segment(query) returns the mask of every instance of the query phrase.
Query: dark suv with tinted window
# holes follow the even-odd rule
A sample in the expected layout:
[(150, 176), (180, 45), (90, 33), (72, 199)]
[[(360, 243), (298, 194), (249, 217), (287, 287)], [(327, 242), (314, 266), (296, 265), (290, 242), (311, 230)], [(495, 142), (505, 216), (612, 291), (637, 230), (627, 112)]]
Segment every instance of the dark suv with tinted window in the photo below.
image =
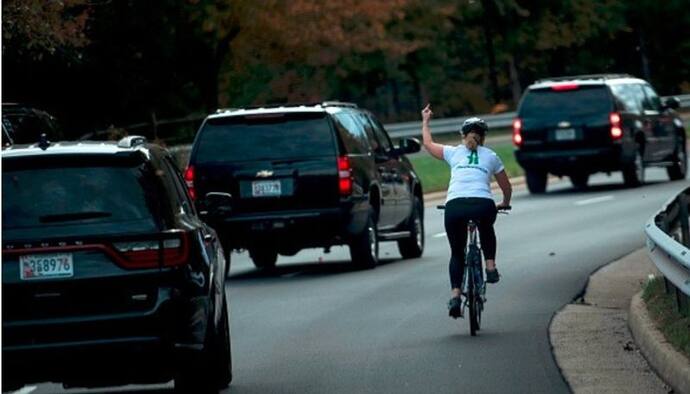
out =
[(2, 365), (3, 391), (33, 382), (55, 381), (71, 386), (93, 386), (143, 382), (165, 382), (175, 377), (175, 387), (181, 392), (216, 391), (231, 381), (230, 339), (224, 282), (226, 267), (223, 251), (214, 230), (199, 219), (181, 175), (169, 153), (156, 145), (146, 144), (143, 137), (128, 137), (118, 142), (73, 142), (50, 144), (16, 145), (2, 150)]
[[(334, 245), (349, 245), (353, 262), (363, 267), (374, 267), (378, 262), (378, 241), (397, 241), (402, 257), (420, 257), (424, 244), (422, 184), (404, 154), (419, 151), (419, 141), (405, 138), (398, 147), (394, 146), (384, 128), (371, 113), (352, 104), (336, 102), (326, 102), (317, 104), (221, 110), (204, 121), (195, 139), (185, 178), (196, 195), (202, 197), (211, 192), (228, 196), (225, 213), (207, 214), (206, 221), (218, 230), (226, 248), (247, 249), (256, 266), (261, 268), (274, 267), (278, 254), (293, 255), (303, 248), (318, 247), (329, 248)], [(204, 199), (200, 199), (199, 210), (205, 212)]]
[(518, 116), (513, 123), (513, 140), (517, 148), (515, 152), (518, 162), (525, 170), (527, 185), (531, 193), (543, 193), (546, 189), (547, 175), (569, 176), (575, 188), (586, 188), (590, 174), (598, 172), (622, 171), (626, 186), (635, 186), (644, 182), (644, 168), (651, 166), (666, 167), (671, 180), (685, 179), (687, 164), (685, 134), (682, 122), (673, 109), (679, 108), (679, 100), (671, 98), (662, 103), (656, 92), (646, 81), (626, 75), (612, 74), (552, 78), (538, 81), (527, 89), (518, 107)]

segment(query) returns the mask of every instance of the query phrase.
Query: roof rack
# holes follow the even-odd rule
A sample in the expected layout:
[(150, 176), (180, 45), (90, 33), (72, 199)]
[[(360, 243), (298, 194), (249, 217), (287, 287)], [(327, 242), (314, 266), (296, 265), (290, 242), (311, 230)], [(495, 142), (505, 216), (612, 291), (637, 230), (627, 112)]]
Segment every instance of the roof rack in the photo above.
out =
[(284, 108), (307, 107), (321, 106), (322, 107), (337, 107), (358, 108), (357, 104), (348, 102), (334, 101), (319, 101), (317, 102), (307, 102), (285, 103), (264, 104), (247, 106), (242, 108), (220, 108), (216, 110), (216, 113), (230, 112), (242, 109), (265, 109)]
[(601, 74), (591, 74), (568, 76), (556, 77), (552, 77), (540, 79), (534, 83), (555, 82), (578, 80), (603, 80), (623, 78), (635, 78), (632, 75), (623, 73), (605, 73)]
[(230, 112), (239, 110), (241, 108), (230, 107), (228, 108), (219, 108), (214, 112), (217, 114), (226, 112)]
[(131, 136), (127, 136), (123, 138), (118, 141), (117, 146), (121, 148), (133, 148), (137, 146), (145, 144), (147, 141), (146, 137), (142, 136), (135, 135)]

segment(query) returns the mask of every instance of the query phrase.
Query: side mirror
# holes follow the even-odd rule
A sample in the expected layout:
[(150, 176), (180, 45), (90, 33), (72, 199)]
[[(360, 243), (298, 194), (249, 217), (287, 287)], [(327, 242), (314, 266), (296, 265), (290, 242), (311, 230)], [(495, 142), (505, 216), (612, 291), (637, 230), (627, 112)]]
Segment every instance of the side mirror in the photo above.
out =
[(233, 200), (232, 195), (228, 193), (216, 192), (208, 192), (205, 197), (205, 206), (209, 215), (217, 215), (221, 216), (230, 214), (232, 211), (232, 206)]
[(668, 108), (675, 110), (678, 110), (676, 109), (680, 108), (680, 100), (676, 97), (669, 97), (665, 102), (665, 107)]
[(418, 139), (414, 138), (405, 138), (400, 141), (399, 149), (403, 154), (407, 154), (419, 152), (421, 148), (421, 145)]

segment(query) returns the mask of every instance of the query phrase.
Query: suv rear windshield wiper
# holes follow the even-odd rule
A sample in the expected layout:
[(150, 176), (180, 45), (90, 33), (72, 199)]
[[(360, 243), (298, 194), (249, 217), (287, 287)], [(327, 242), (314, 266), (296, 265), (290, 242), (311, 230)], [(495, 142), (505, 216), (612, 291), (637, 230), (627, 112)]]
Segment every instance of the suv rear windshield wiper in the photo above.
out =
[(51, 215), (39, 216), (39, 222), (44, 223), (59, 222), (74, 221), (97, 218), (109, 217), (113, 214), (109, 212), (97, 211), (92, 211), (90, 212), (84, 212), (68, 213)]

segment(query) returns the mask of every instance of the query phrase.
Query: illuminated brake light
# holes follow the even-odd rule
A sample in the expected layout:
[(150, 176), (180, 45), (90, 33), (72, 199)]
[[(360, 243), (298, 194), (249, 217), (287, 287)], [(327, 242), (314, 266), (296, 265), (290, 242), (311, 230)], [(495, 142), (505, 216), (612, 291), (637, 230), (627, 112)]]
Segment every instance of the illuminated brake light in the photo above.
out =
[(189, 192), (190, 196), (192, 200), (196, 200), (196, 192), (194, 184), (195, 178), (195, 170), (194, 166), (188, 166), (184, 173), (184, 179)]
[(559, 84), (556, 84), (550, 87), (554, 91), (562, 91), (577, 90), (579, 87), (579, 85), (575, 83), (563, 83)]
[(113, 243), (113, 247), (118, 253), (117, 262), (125, 268), (133, 269), (156, 268), (159, 266), (159, 261), (162, 257), (162, 266), (169, 267), (182, 265), (188, 263), (188, 237), (187, 233), (181, 232), (179, 238), (172, 238), (159, 240), (134, 241)]
[(522, 145), (523, 139), (521, 134), (522, 128), (522, 122), (520, 118), (515, 118), (513, 121), (513, 143), (518, 147)]
[(610, 134), (613, 140), (619, 140), (623, 137), (623, 133), (620, 114), (615, 112), (611, 113), (609, 118), (611, 127)]
[(352, 192), (353, 185), (352, 174), (352, 170), (350, 160), (348, 156), (340, 156), (337, 161), (339, 180), (339, 191), (341, 196), (349, 196)]

